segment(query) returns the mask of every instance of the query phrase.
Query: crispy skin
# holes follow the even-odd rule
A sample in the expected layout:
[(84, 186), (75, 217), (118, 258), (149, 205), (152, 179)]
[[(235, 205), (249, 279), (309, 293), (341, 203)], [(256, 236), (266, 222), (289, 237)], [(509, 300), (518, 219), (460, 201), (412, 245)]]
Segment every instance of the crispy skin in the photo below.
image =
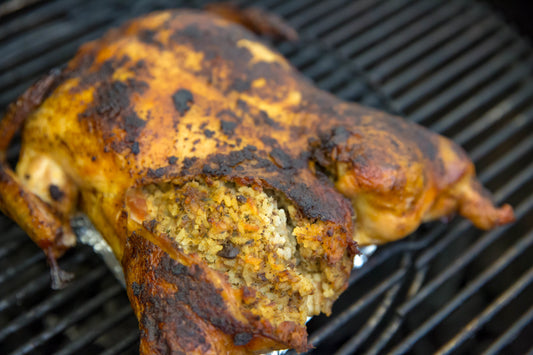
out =
[(495, 209), (474, 177), (474, 169), (464, 152), (450, 141), (395, 116), (339, 100), (317, 88), (295, 71), (284, 58), (259, 42), (250, 32), (213, 15), (190, 11), (166, 11), (135, 20), (82, 47), (66, 68), (38, 83), (11, 106), (0, 127), (3, 153), (16, 130), (24, 123), (23, 144), (16, 176), (7, 166), (3, 154), (0, 172), (0, 208), (18, 222), (54, 261), (71, 243), (67, 218), (78, 208), (86, 213), (111, 246), (125, 270), (129, 296), (141, 325), (141, 353), (164, 353), (171, 351), (191, 353), (264, 351), (292, 346), (300, 351), (307, 349), (305, 325), (292, 323), (274, 327), (266, 320), (252, 317), (241, 308), (242, 290), (231, 288), (224, 276), (209, 268), (197, 256), (184, 254), (164, 236), (155, 234), (146, 228), (144, 200), (134, 191), (147, 184), (172, 181), (178, 183), (199, 177), (222, 178), (226, 181), (271, 189), (285, 196), (308, 219), (328, 223), (336, 233), (311, 237), (324, 253), (317, 256), (331, 265), (338, 264), (346, 285), (350, 260), (356, 251), (355, 244), (380, 243), (401, 238), (415, 229), (422, 222), (458, 212), (482, 228), (491, 228), (514, 219), (510, 206)]

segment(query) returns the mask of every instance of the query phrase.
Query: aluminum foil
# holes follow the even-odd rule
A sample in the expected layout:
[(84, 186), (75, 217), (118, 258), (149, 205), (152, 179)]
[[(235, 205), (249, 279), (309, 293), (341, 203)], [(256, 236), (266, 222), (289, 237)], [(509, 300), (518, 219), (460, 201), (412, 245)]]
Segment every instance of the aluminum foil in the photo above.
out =
[(122, 267), (116, 258), (110, 246), (92, 224), (90, 220), (83, 214), (77, 214), (71, 221), (71, 226), (79, 241), (84, 244), (91, 246), (95, 252), (100, 256), (117, 279), (125, 289), (125, 280)]

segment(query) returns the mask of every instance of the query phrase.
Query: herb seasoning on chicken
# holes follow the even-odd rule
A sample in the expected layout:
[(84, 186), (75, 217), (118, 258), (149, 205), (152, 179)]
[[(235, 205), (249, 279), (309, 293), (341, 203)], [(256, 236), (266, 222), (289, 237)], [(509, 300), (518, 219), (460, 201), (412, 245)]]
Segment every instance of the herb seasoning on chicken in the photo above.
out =
[[(340, 100), (320, 90), (296, 72), (282, 56), (266, 46), (243, 27), (215, 15), (191, 11), (163, 11), (133, 21), (82, 47), (65, 69), (50, 73), (12, 104), (0, 125), (0, 208), (16, 221), (47, 254), (56, 287), (66, 275), (56, 267), (56, 258), (75, 243), (68, 219), (78, 210), (85, 212), (113, 249), (125, 271), (127, 291), (141, 328), (141, 354), (262, 352), (291, 347), (301, 352), (309, 348), (304, 320), (311, 315), (330, 312), (332, 304), (346, 286), (357, 244), (383, 243), (401, 238), (416, 229), (421, 223), (458, 212), (484, 230), (514, 220), (510, 206), (495, 208), (474, 175), (474, 167), (463, 151), (452, 142), (421, 127), (385, 113)], [(22, 127), (22, 147), (15, 173), (8, 167), (4, 154), (13, 136)]]

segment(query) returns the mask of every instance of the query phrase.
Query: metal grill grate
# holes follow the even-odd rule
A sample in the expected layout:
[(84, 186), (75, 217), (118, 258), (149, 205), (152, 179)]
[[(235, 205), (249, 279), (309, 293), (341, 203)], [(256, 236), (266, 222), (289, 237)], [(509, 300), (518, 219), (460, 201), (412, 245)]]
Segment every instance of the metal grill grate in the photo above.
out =
[[(300, 43), (275, 43), (276, 47), (320, 87), (343, 98), (382, 108), (402, 115), (450, 137), (466, 148), (476, 164), (481, 180), (493, 192), (498, 202), (507, 201), (516, 207), (517, 223), (486, 233), (477, 230), (464, 220), (456, 220), (446, 226), (437, 223), (421, 227), (412, 237), (379, 249), (363, 268), (352, 274), (349, 288), (336, 303), (332, 317), (315, 317), (309, 322), (310, 340), (317, 348), (311, 353), (333, 354), (426, 353), (524, 353), (533, 351), (530, 336), (533, 332), (533, 266), (533, 162), (533, 97), (532, 48), (486, 6), (472, 1), (372, 0), (291, 0), (240, 1), (260, 5), (285, 17), (301, 34)], [(78, 276), (67, 289), (55, 292), (50, 291), (48, 271), (42, 254), (23, 232), (4, 217), (0, 217), (0, 354), (52, 353), (69, 354), (136, 354), (138, 342), (136, 323), (125, 294), (101, 261), (87, 247), (79, 247), (61, 260), (61, 265)], [(123, 0), (96, 0), (89, 2), (78, 0), (32, 1), (10, 0), (0, 6), (0, 111), (43, 73), (66, 62), (80, 44), (96, 37), (127, 19), (153, 10), (179, 6), (200, 7), (208, 1), (142, 0), (133, 3)]]

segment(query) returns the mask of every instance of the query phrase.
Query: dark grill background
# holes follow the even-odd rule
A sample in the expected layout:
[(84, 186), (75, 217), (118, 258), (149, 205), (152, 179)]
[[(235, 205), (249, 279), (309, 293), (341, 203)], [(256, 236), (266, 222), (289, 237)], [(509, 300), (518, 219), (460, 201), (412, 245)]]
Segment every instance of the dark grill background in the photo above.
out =
[[(361, 102), (399, 114), (450, 137), (467, 149), (478, 169), (480, 179), (493, 193), (497, 202), (507, 201), (516, 208), (517, 223), (486, 233), (477, 230), (464, 220), (457, 219), (447, 225), (436, 223), (424, 226), (412, 236), (402, 241), (380, 248), (363, 268), (353, 273), (349, 288), (337, 303), (331, 317), (316, 317), (309, 322), (310, 340), (316, 347), (315, 353), (415, 353), (533, 353), (533, 186), (533, 66), (531, 45), (522, 39), (493, 11), (485, 5), (471, 1), (360, 0), (302, 1), (265, 0), (245, 2), (260, 5), (285, 17), (302, 34), (300, 43), (273, 43), (291, 62), (320, 87), (348, 100)], [(61, 265), (76, 274), (76, 280), (63, 291), (50, 291), (48, 270), (42, 253), (21, 230), (5, 217), (0, 218), (0, 354), (35, 354), (56, 352), (60, 354), (137, 353), (138, 337), (136, 323), (124, 291), (90, 248), (81, 246), (70, 252), (61, 261)], [(11, 0), (0, 3), (0, 112), (44, 72), (69, 60), (78, 46), (128, 19), (153, 10), (179, 6), (200, 7), (207, 1), (56, 0), (47, 2), (36, 0)], [(16, 144), (10, 158), (16, 157)]]

